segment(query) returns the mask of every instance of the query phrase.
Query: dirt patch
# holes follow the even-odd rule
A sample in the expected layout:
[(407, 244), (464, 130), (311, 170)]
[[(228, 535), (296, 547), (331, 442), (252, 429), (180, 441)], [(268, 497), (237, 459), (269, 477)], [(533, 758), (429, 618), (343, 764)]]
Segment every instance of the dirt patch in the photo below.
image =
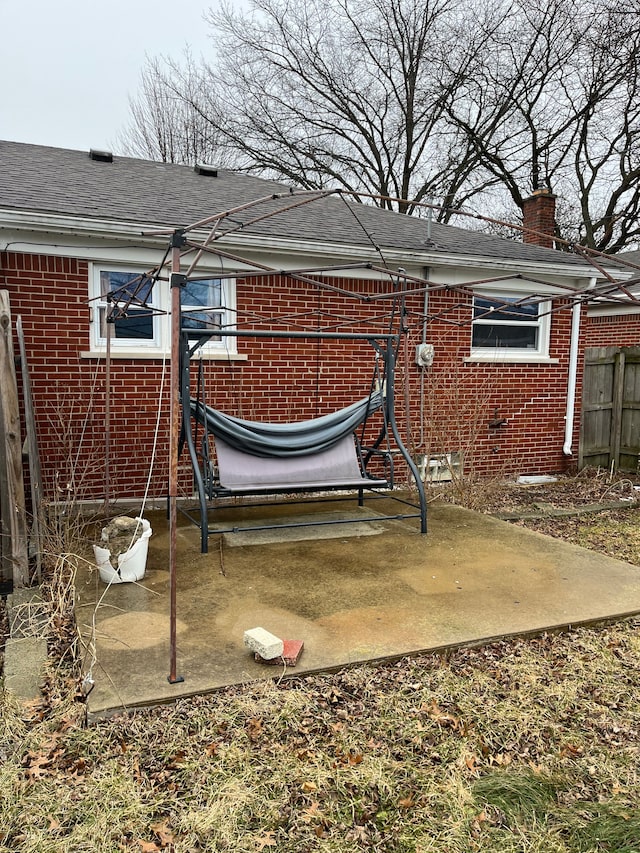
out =
[(120, 516), (111, 520), (102, 530), (102, 539), (97, 544), (104, 548), (108, 548), (110, 552), (110, 560), (116, 568), (118, 564), (118, 557), (132, 548), (136, 541), (140, 539), (143, 533), (143, 524), (137, 519), (125, 516)]
[(623, 507), (640, 501), (640, 475), (612, 476), (600, 470), (586, 469), (575, 476), (558, 475), (556, 481), (530, 484), (522, 484), (515, 481), (495, 480), (480, 480), (461, 483), (444, 484), (433, 491), (434, 497), (483, 512), (497, 515), (512, 514), (528, 514), (551, 515), (553, 510), (564, 509), (580, 510), (592, 506), (618, 504)]

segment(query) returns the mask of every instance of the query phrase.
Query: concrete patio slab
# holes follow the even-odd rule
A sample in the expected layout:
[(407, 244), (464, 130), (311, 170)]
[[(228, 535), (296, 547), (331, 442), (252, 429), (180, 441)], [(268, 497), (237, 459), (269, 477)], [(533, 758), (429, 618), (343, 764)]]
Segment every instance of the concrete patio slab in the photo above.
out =
[[(184, 519), (178, 528), (177, 672), (185, 681), (169, 685), (168, 533), (163, 513), (148, 513), (153, 529), (145, 578), (138, 584), (105, 585), (91, 567), (82, 570), (77, 577), (77, 618), (86, 652), (84, 666), (95, 685), (87, 700), (90, 717), (170, 700), (248, 681), (334, 669), (346, 665), (479, 642), (502, 636), (531, 633), (640, 613), (640, 568), (453, 505), (430, 505), (428, 535), (421, 536), (412, 522), (384, 521), (378, 535), (356, 536), (357, 525), (332, 526), (330, 539), (324, 535), (325, 528), (307, 528), (309, 539), (280, 537), (268, 543), (228, 547), (219, 536), (211, 537), (209, 555), (200, 554), (199, 531)], [(245, 630), (261, 627), (283, 639), (304, 640), (304, 652), (294, 670), (258, 664), (242, 642)], [(319, 506), (319, 511), (341, 512), (333, 503)], [(288, 511), (282, 507), (271, 510), (271, 516)]]
[(340, 522), (347, 515), (353, 519), (360, 515), (370, 516), (370, 510), (359, 507), (347, 514), (339, 511), (331, 512), (322, 511), (322, 517), (325, 525), (322, 530), (313, 525), (314, 518), (318, 518), (318, 513), (304, 513), (294, 516), (286, 516), (286, 520), (304, 526), (287, 528), (275, 528), (263, 530), (246, 530), (242, 529), (256, 523), (254, 519), (245, 519), (234, 522), (238, 530), (230, 534), (223, 534), (223, 544), (228, 547), (241, 547), (247, 545), (259, 545), (285, 541), (289, 542), (336, 538), (369, 536), (383, 533), (385, 529), (383, 523), (366, 521), (351, 521), (347, 528)]

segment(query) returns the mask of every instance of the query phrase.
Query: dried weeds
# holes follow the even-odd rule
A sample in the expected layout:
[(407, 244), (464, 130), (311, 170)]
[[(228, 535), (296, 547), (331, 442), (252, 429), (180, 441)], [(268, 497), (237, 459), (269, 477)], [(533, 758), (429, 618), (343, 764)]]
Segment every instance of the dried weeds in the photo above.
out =
[[(426, 655), (380, 666), (360, 667), (338, 673), (241, 686), (84, 727), (72, 681), (40, 703), (24, 710), (3, 697), (0, 775), (0, 851), (137, 851), (235, 851), (328, 852), (368, 850), (401, 853), (436, 851), (510, 853), (638, 853), (640, 829), (640, 619), (629, 619), (615, 624), (526, 639), (512, 639), (442, 655)], [(581, 506), (628, 494), (628, 485), (587, 476), (534, 491), (505, 487), (493, 507), (532, 505)], [(628, 537), (622, 526), (637, 526), (638, 509), (523, 522), (548, 524), (566, 538), (606, 551), (613, 539), (619, 552)], [(55, 593), (65, 609), (69, 583), (68, 566)]]
[(64, 704), (39, 718), (38, 708), (20, 716), (16, 708), (5, 708), (5, 743), (9, 743), (0, 772), (0, 850), (209, 851), (302, 850), (465, 851), (633, 851), (637, 840), (640, 799), (639, 619), (619, 624), (530, 639), (515, 639), (441, 656), (429, 655), (376, 667), (360, 667), (335, 674), (237, 687), (103, 722), (86, 729)]
[(612, 475), (601, 469), (586, 469), (575, 475), (557, 475), (556, 481), (527, 485), (501, 478), (489, 479), (466, 479), (463, 486), (445, 483), (431, 489), (433, 498), (459, 504), (480, 511), (493, 514), (530, 514), (549, 515), (551, 511), (561, 509), (581, 509), (596, 505), (640, 502), (640, 477), (636, 475)]

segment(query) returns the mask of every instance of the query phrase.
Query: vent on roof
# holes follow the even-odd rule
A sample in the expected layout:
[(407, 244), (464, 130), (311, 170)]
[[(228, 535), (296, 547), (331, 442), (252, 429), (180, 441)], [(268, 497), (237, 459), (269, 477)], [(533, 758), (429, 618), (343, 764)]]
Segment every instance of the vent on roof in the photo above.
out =
[(110, 163), (113, 162), (113, 156), (112, 152), (108, 151), (104, 151), (93, 149), (89, 150), (89, 156), (91, 160), (102, 162), (106, 162)]
[(206, 176), (214, 177), (218, 177), (218, 169), (214, 166), (209, 164), (201, 163), (196, 163), (194, 167), (194, 171), (198, 174)]

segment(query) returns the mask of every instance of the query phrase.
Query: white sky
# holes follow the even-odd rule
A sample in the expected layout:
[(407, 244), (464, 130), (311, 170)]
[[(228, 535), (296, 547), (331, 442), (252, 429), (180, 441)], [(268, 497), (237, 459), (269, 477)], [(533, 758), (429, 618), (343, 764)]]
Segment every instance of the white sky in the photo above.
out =
[(187, 44), (195, 56), (211, 53), (210, 27), (203, 22), (203, 13), (212, 3), (207, 0), (109, 0), (103, 3), (92, 0), (0, 0), (0, 139), (84, 150), (114, 148), (118, 134), (128, 122), (128, 96), (136, 94), (145, 56), (166, 55), (179, 58)]

